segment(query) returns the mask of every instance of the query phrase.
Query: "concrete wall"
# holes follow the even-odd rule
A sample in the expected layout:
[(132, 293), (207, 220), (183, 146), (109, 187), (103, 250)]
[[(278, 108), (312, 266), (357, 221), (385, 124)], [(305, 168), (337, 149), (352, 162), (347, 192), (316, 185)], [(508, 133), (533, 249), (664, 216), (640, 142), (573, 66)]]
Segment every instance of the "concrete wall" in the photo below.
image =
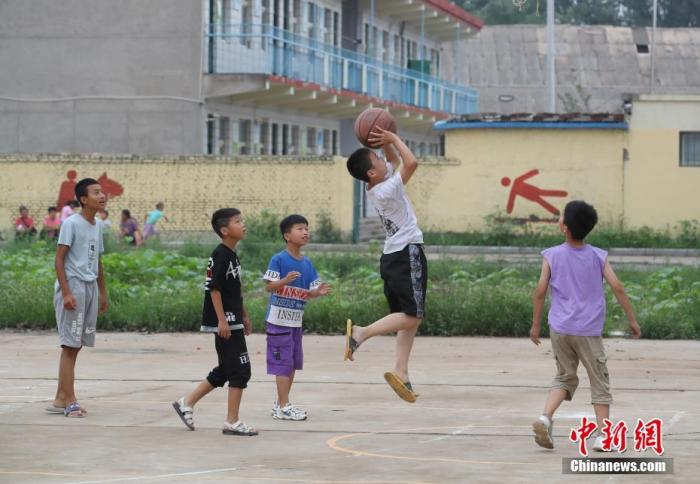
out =
[(618, 220), (622, 210), (622, 146), (624, 130), (610, 130), (493, 129), (450, 129), (446, 133), (446, 156), (460, 161), (452, 165), (426, 166), (412, 189), (415, 194), (413, 199), (418, 212), (429, 225), (442, 230), (482, 229), (486, 224), (485, 218), (491, 215), (524, 223), (528, 220), (541, 220), (541, 224), (551, 224), (559, 217), (538, 203), (519, 196), (515, 198), (512, 214), (506, 213), (510, 193), (516, 178), (533, 170), (540, 171), (524, 182), (540, 189), (566, 191), (566, 196), (542, 196), (544, 200), (560, 211), (571, 199), (585, 199), (596, 206), (603, 221), (612, 222)]
[(0, 3), (0, 147), (0, 153), (31, 152), (178, 153), (201, 153), (204, 124), (200, 96), (202, 41), (202, 3), (192, 0), (5, 0)]
[(78, 180), (85, 177), (99, 178), (104, 174), (111, 181), (102, 183), (104, 188), (110, 185), (112, 193), (121, 193), (110, 197), (107, 208), (114, 223), (118, 223), (120, 210), (127, 207), (142, 225), (145, 214), (159, 201), (165, 202), (165, 212), (173, 221), (162, 226), (163, 230), (194, 231), (210, 230), (209, 220), (214, 210), (226, 206), (238, 207), (246, 215), (256, 214), (265, 209), (278, 214), (294, 212), (305, 214), (314, 225), (319, 214), (325, 210), (337, 226), (348, 234), (352, 229), (353, 199), (353, 185), (342, 158), (303, 158), (283, 157), (267, 159), (253, 157), (227, 158), (197, 156), (189, 157), (110, 156), (104, 155), (0, 155), (0, 228), (8, 229), (16, 217), (19, 204), (27, 205), (36, 222), (42, 220), (48, 206), (56, 203), (62, 183), (67, 182), (67, 171), (76, 170)]
[(680, 167), (680, 131), (700, 132), (700, 96), (644, 96), (633, 102), (628, 144), (629, 161), (626, 165), (625, 184), (625, 219), (632, 226), (647, 225), (672, 229), (681, 220), (700, 220), (700, 197), (698, 193), (700, 186), (700, 166)]

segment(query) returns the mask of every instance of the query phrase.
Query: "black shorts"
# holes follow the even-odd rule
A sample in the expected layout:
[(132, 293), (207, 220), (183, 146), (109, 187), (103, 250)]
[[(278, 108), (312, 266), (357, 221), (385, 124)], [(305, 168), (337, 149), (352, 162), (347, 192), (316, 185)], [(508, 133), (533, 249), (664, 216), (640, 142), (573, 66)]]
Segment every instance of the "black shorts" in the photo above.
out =
[(384, 292), (389, 304), (391, 313), (402, 312), (408, 315), (423, 318), (425, 314), (425, 307), (428, 271), (427, 264), (422, 245), (418, 244), (410, 244), (398, 252), (382, 255), (380, 261), (380, 273), (384, 283)]
[(210, 384), (215, 387), (222, 387), (228, 381), (229, 387), (240, 388), (246, 388), (251, 376), (251, 367), (243, 329), (239, 330), (232, 330), (231, 335), (229, 339), (223, 339), (217, 333), (215, 336), (215, 345), (218, 358), (218, 366), (211, 370), (207, 378)]

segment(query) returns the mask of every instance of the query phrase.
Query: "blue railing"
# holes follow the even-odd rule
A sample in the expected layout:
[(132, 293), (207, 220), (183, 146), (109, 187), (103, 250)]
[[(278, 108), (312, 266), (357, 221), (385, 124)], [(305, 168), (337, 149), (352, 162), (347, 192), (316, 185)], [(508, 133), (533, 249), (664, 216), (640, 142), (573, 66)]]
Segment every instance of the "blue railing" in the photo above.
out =
[(384, 63), (366, 55), (332, 46), (273, 26), (258, 24), (230, 25), (213, 24), (208, 27), (206, 38), (207, 51), (205, 72), (216, 74), (259, 74), (276, 75), (337, 89), (347, 90), (373, 97), (436, 111), (458, 115), (477, 112), (478, 96), (476, 90), (444, 81), (436, 77)]

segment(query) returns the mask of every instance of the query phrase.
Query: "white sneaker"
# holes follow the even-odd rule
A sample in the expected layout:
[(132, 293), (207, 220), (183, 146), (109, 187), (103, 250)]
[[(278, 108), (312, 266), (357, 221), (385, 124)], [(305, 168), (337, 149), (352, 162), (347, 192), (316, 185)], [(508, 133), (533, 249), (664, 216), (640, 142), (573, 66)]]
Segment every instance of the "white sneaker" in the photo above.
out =
[(594, 442), (592, 446), (592, 449), (597, 452), (609, 452), (609, 450), (605, 450), (603, 447), (603, 443), (604, 437), (602, 434), (598, 434), (596, 437)]
[(285, 406), (281, 407), (279, 405), (275, 404), (272, 415), (274, 419), (285, 420), (290, 420), (299, 421), (307, 419), (307, 413), (301, 410), (297, 407), (290, 403), (287, 403)]
[(532, 425), (535, 436), (535, 442), (540, 446), (549, 449), (553, 449), (552, 429), (553, 425), (547, 416), (543, 415), (534, 421)]

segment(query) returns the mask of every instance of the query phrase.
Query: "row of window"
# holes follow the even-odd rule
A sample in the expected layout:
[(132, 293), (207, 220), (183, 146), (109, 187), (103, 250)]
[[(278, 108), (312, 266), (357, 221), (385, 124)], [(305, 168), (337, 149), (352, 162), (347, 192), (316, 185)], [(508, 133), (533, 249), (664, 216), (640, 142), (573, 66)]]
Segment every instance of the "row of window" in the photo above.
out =
[[(267, 120), (260, 121), (242, 118), (233, 120), (227, 116), (217, 116), (210, 114), (207, 120), (207, 154), (227, 156), (238, 155), (339, 155), (338, 130), (313, 126), (274, 122)], [(419, 142), (409, 139), (404, 140), (413, 153), (419, 156), (438, 156), (442, 154), (442, 147), (440, 142)]]
[(233, 121), (230, 117), (209, 115), (207, 125), (207, 153), (226, 156), (237, 155), (333, 155), (339, 154), (337, 130), (312, 126), (303, 126), (294, 124), (271, 122), (267, 120), (260, 121), (242, 118)]
[(364, 23), (364, 35), (363, 39), (365, 48), (365, 54), (378, 59), (385, 63), (411, 68), (408, 61), (421, 61), (424, 63), (429, 63), (426, 67), (422, 68), (422, 72), (435, 76), (439, 76), (440, 56), (439, 50), (430, 48), (424, 45), (419, 49), (418, 42), (403, 37), (398, 34), (392, 34), (386, 30), (379, 30), (376, 26), (370, 27), (370, 23)]
[[(340, 47), (341, 30), (340, 25), (340, 12), (330, 8), (325, 8), (312, 2), (306, 2), (305, 13), (301, 0), (217, 0), (213, 17), (214, 21), (221, 24), (221, 32), (229, 33), (231, 26), (239, 23), (243, 25), (243, 33), (254, 24), (254, 1), (261, 1), (262, 25), (274, 25), (308, 38), (321, 41), (326, 44)], [(418, 42), (404, 37), (365, 23), (363, 41), (364, 53), (385, 63), (399, 66), (403, 68), (410, 67), (409, 61), (423, 61), (422, 73), (439, 76), (440, 50), (429, 48), (425, 45), (420, 48)], [(251, 37), (239, 36), (238, 41), (248, 47), (252, 46)]]
[(700, 166), (700, 132), (680, 132), (680, 166)]

